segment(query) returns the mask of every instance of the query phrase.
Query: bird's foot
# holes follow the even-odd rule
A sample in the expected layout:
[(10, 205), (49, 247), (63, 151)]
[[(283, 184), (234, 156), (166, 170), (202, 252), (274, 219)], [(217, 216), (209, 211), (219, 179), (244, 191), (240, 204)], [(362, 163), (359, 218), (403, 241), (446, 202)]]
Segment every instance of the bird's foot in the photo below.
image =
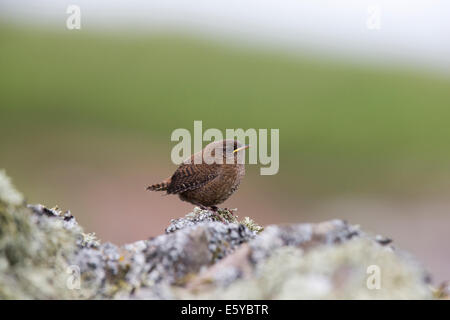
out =
[(211, 210), (214, 214), (221, 222), (225, 223), (227, 222), (225, 218), (219, 213), (219, 208), (216, 206), (211, 206), (210, 208)]

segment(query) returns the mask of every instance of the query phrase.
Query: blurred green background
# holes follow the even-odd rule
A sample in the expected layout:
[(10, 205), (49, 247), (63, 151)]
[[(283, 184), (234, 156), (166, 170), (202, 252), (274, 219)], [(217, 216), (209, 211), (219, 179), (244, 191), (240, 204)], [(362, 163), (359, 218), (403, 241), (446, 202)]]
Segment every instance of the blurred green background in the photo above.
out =
[(290, 54), (268, 49), (246, 48), (173, 33), (131, 34), (92, 32), (56, 32), (50, 29), (18, 27), (4, 24), (0, 29), (0, 164), (32, 203), (38, 202), (71, 210), (87, 232), (95, 231), (102, 240), (123, 243), (161, 234), (171, 219), (186, 214), (193, 207), (174, 198), (146, 192), (145, 187), (170, 175), (176, 166), (170, 162), (171, 134), (175, 128), (193, 129), (193, 120), (203, 120), (203, 128), (280, 128), (280, 172), (274, 176), (260, 176), (258, 165), (247, 165), (247, 175), (240, 190), (223, 205), (238, 208), (240, 216), (249, 216), (264, 224), (343, 218), (364, 228), (394, 238), (395, 242), (420, 258), (438, 279), (450, 278), (449, 232), (450, 184), (450, 79), (446, 76), (398, 67), (379, 67), (320, 59), (304, 53)]

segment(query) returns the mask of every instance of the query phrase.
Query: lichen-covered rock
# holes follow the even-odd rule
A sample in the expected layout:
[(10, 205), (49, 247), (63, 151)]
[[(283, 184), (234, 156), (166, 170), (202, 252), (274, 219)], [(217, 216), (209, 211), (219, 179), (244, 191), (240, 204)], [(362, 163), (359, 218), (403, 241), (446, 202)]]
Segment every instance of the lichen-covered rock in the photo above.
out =
[(445, 281), (437, 288), (433, 290), (433, 293), (435, 297), (439, 299), (450, 300), (450, 281)]
[[(199, 272), (201, 268), (212, 265), (218, 260), (230, 253), (241, 244), (255, 237), (255, 233), (243, 225), (234, 223), (225, 223), (204, 219), (198, 224), (186, 224), (175, 232), (169, 232), (149, 240), (144, 240), (118, 247), (109, 243), (79, 250), (72, 261), (75, 265), (79, 266), (82, 280), (92, 292), (91, 297), (104, 298), (117, 296), (121, 298), (131, 297), (130, 294), (139, 291), (147, 293), (147, 298), (154, 297), (164, 298), (173, 297), (162, 292), (169, 292), (166, 287), (183, 283), (189, 277)], [(202, 215), (205, 217), (213, 214), (212, 213)]]
[(93, 233), (86, 234), (70, 212), (38, 205), (26, 205), (21, 194), (12, 186), (8, 177), (0, 170), (0, 299), (182, 299), (186, 298), (219, 299), (292, 299), (313, 298), (324, 299), (419, 298), (448, 297), (447, 285), (433, 292), (429, 287), (426, 272), (413, 258), (389, 245), (391, 240), (379, 236), (373, 237), (338, 219), (321, 223), (268, 226), (265, 230), (247, 217), (239, 221), (234, 211), (222, 209), (218, 213), (197, 209), (182, 218), (172, 220), (165, 233), (152, 239), (139, 241), (119, 247), (110, 243), (101, 243)]
[[(236, 252), (194, 278), (185, 287), (177, 290), (177, 297), (182, 298), (217, 299), (424, 299), (433, 297), (427, 283), (427, 275), (418, 263), (410, 257), (390, 247), (379, 243), (350, 225), (338, 220), (316, 224), (302, 224), (286, 227), (271, 226), (259, 237), (251, 241)], [(379, 288), (369, 281), (375, 276), (372, 270), (379, 271)]]
[(244, 225), (246, 227), (256, 235), (264, 229), (264, 228), (255, 223), (253, 220), (246, 216), (242, 221), (238, 221), (236, 213), (237, 209), (220, 209), (215, 213), (211, 211), (207, 210), (203, 210), (196, 206), (193, 211), (194, 212), (189, 213), (184, 217), (176, 219), (172, 219), (169, 226), (166, 229), (166, 233), (170, 233), (187, 227), (196, 225), (203, 222), (212, 222), (216, 221), (232, 223)]
[(75, 291), (67, 290), (66, 282), (68, 278), (66, 271), (70, 265), (69, 261), (77, 249), (78, 232), (67, 228), (63, 218), (55, 218), (44, 215), (33, 214), (31, 210), (25, 207), (22, 196), (13, 187), (4, 173), (0, 171), (0, 299), (27, 299), (72, 298), (76, 297)]

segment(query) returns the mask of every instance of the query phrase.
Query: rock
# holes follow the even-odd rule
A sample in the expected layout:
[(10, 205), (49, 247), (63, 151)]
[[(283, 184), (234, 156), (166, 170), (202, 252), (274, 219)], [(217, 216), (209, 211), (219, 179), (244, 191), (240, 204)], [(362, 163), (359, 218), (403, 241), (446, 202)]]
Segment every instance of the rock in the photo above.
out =
[(182, 218), (172, 220), (165, 233), (152, 239), (139, 241), (119, 247), (111, 243), (101, 243), (93, 233), (86, 234), (69, 211), (37, 205), (26, 205), (21, 194), (15, 190), (4, 173), (0, 171), (0, 299), (207, 299), (401, 299), (444, 298), (447, 287), (441, 288), (440, 295), (429, 288), (428, 275), (417, 261), (407, 254), (393, 247), (390, 239), (365, 233), (357, 227), (340, 220), (312, 223), (267, 226), (264, 230), (248, 217), (239, 222), (234, 210), (219, 210), (219, 217), (211, 211), (196, 209)]
[(439, 299), (450, 300), (450, 281), (444, 281), (439, 287), (434, 290), (434, 296)]
[(10, 185), (9, 179), (0, 171), (0, 299), (49, 299), (57, 297), (66, 298), (75, 298), (76, 294), (71, 290), (67, 290), (66, 284), (68, 277), (66, 271), (70, 265), (70, 261), (74, 256), (77, 249), (77, 239), (80, 234), (78, 230), (66, 229), (63, 218), (36, 214), (26, 207), (20, 194)]

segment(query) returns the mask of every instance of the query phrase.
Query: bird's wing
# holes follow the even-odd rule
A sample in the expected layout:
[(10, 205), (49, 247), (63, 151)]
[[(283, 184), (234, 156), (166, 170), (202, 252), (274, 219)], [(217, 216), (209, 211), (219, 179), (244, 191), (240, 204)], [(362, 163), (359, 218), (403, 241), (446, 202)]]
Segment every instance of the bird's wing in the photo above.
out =
[(170, 183), (167, 189), (167, 194), (177, 194), (196, 189), (215, 179), (218, 175), (217, 171), (217, 166), (214, 164), (209, 165), (207, 164), (181, 164), (172, 176)]

